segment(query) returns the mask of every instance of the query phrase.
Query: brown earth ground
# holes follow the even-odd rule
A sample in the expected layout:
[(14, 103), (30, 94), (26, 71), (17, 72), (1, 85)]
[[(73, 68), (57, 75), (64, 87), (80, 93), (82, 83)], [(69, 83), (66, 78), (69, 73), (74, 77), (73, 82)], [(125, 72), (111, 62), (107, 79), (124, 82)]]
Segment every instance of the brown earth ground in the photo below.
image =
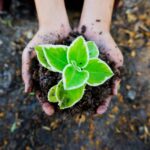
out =
[[(86, 114), (78, 115), (68, 118), (59, 113), (51, 117), (47, 117), (42, 111), (33, 94), (27, 95), (23, 94), (24, 87), (21, 78), (21, 58), (22, 50), (37, 30), (37, 22), (34, 17), (28, 17), (30, 13), (26, 7), (18, 7), (20, 3), (11, 6), (12, 15), (8, 14), (1, 14), (0, 21), (0, 102), (0, 150), (52, 150), (150, 150), (150, 8), (150, 1), (142, 0), (125, 0), (119, 2), (118, 10), (114, 13), (111, 31), (114, 38), (124, 55), (125, 59), (125, 75), (122, 82), (121, 88), (119, 93), (112, 101), (108, 111), (103, 115), (98, 115), (90, 117)], [(79, 15), (79, 11), (69, 11), (71, 21), (73, 25), (76, 25)], [(24, 16), (26, 17), (20, 17), (20, 14)]]

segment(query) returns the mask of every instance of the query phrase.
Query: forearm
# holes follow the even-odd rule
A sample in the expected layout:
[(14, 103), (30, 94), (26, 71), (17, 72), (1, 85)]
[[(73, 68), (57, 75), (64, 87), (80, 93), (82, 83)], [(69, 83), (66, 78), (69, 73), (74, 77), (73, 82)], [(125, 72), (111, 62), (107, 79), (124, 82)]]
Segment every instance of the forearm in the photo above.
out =
[(88, 30), (97, 30), (95, 31), (96, 33), (98, 29), (99, 33), (101, 31), (99, 30), (108, 31), (110, 30), (110, 26), (111, 22), (113, 8), (114, 2), (114, 0), (93, 0), (95, 1), (91, 0), (85, 0), (84, 2), (83, 11), (81, 16), (80, 27), (85, 24), (86, 24), (87, 28), (91, 28)]
[(68, 26), (69, 29), (69, 26), (70, 28), (69, 23), (65, 7), (64, 0), (35, 0), (36, 7), (38, 16), (39, 23), (39, 27), (42, 28), (55, 28), (54, 30), (61, 27), (59, 26), (61, 25), (63, 29), (63, 26)]

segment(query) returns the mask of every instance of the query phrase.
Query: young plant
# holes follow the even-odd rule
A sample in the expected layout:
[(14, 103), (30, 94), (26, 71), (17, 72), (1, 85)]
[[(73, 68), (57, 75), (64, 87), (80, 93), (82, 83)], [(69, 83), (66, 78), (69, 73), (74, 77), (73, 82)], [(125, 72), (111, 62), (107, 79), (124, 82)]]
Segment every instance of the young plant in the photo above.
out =
[(87, 84), (91, 86), (98, 86), (102, 84), (112, 77), (113, 73), (111, 69), (105, 62), (98, 58), (99, 54), (99, 52), (98, 48), (94, 42), (92, 41), (87, 41), (87, 43), (81, 35), (74, 40), (70, 46), (58, 45), (39, 45), (35, 47), (36, 53), (37, 53), (37, 57), (41, 65), (49, 70), (54, 72), (58, 72), (62, 74), (62, 80), (58, 82), (58, 84), (52, 87), (51, 88), (48, 93), (48, 99), (49, 101), (54, 103), (58, 102), (60, 109), (63, 109), (71, 107), (81, 100), (84, 94), (85, 89), (86, 85)]

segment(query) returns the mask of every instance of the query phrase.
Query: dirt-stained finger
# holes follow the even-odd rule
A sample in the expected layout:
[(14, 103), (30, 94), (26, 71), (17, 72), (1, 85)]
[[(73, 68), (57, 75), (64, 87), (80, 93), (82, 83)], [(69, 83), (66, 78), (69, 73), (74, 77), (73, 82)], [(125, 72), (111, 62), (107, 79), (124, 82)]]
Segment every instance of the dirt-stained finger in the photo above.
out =
[(49, 116), (53, 115), (54, 113), (54, 107), (46, 100), (42, 98), (42, 95), (40, 91), (36, 91), (36, 97), (41, 105), (42, 108), (45, 113)]
[(25, 86), (25, 90), (23, 90), (27, 93), (32, 91), (32, 85), (33, 85), (30, 72), (30, 68), (32, 61), (32, 60), (36, 55), (32, 48), (28, 46), (24, 49), (22, 56), (22, 76)]
[(114, 85), (112, 91), (113, 91), (113, 95), (117, 95), (118, 93), (118, 88), (119, 90), (121, 80), (120, 79), (116, 79), (114, 82)]
[(107, 100), (103, 100), (105, 101), (98, 107), (96, 112), (98, 113), (96, 114), (102, 114), (106, 112), (110, 103), (110, 102), (112, 98), (112, 96), (110, 96), (105, 99)]

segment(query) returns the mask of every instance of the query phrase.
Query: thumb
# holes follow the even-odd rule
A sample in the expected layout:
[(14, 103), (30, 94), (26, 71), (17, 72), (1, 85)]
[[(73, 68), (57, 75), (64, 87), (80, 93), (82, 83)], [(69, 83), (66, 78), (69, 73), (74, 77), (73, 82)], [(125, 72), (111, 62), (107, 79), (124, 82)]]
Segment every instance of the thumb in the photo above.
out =
[(31, 62), (32, 62), (32, 58), (35, 57), (35, 52), (33, 51), (34, 50), (28, 47), (26, 47), (23, 52), (22, 57), (22, 78), (24, 82), (25, 86), (25, 90), (23, 91), (27, 92), (27, 93), (32, 91), (32, 87), (33, 85), (31, 76), (30, 72)]
[(54, 108), (48, 101), (44, 100), (40, 91), (37, 91), (36, 93), (36, 97), (38, 100), (42, 108), (46, 115), (47, 114), (49, 116), (53, 115), (54, 113)]

